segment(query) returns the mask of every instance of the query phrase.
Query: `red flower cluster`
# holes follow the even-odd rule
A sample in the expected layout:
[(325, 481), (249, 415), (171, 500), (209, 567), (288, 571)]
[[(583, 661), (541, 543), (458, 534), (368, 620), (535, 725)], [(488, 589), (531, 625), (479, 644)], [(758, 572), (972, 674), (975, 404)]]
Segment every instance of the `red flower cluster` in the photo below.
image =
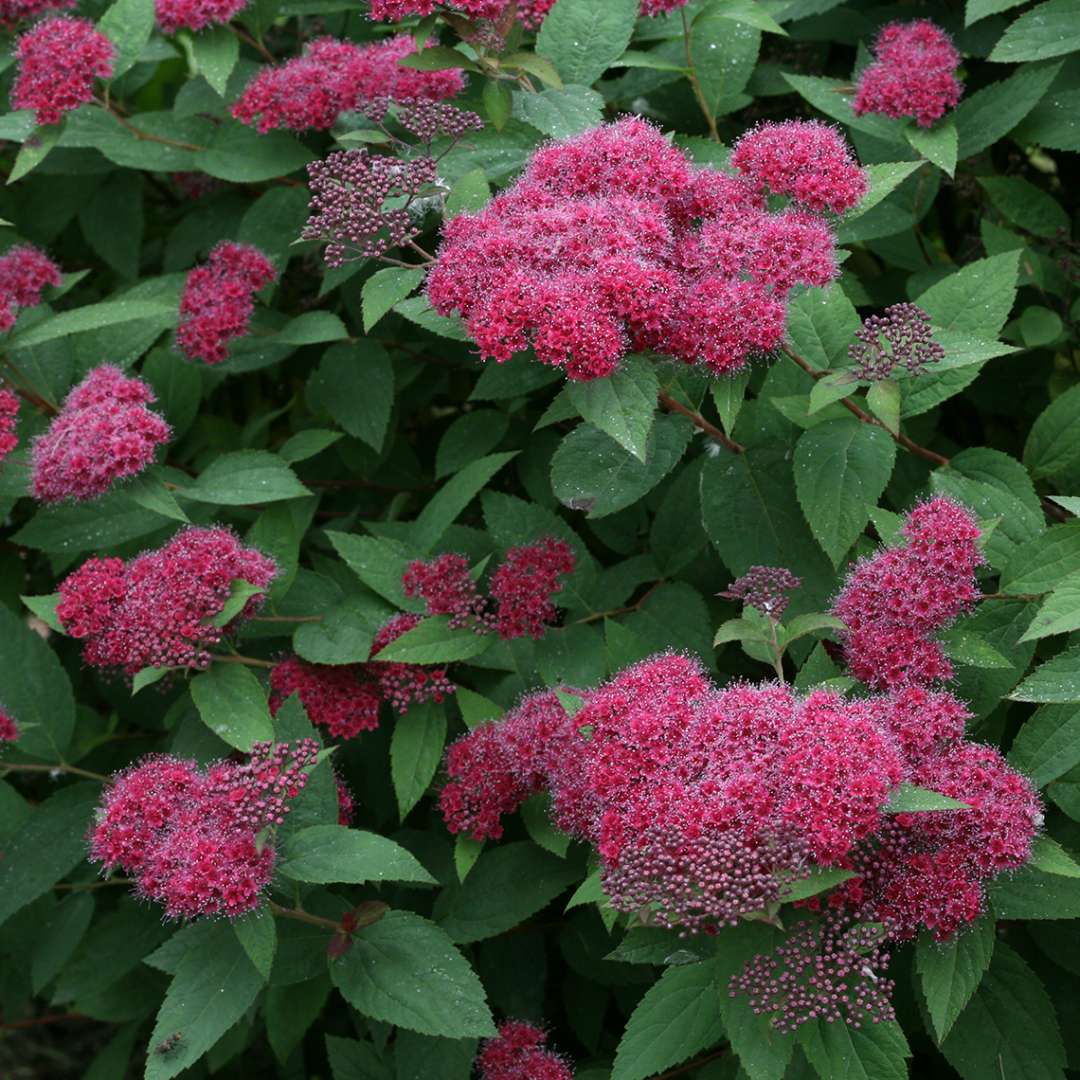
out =
[(197, 31), (211, 25), (225, 25), (247, 6), (248, 0), (155, 0), (156, 21), (165, 33), (172, 34), (183, 28)]
[(0, 743), (12, 743), (16, 742), (19, 736), (19, 728), (17, 723), (8, 711), (0, 706)]
[(31, 489), (35, 498), (43, 502), (92, 499), (105, 493), (115, 482), (138, 474), (152, 463), (157, 446), (168, 441), (172, 433), (169, 425), (146, 405), (156, 399), (148, 384), (137, 378), (127, 378), (119, 368), (105, 364), (91, 371), (69, 394), (47, 430), (33, 441)]
[(560, 576), (573, 572), (576, 560), (572, 550), (563, 540), (547, 537), (532, 544), (510, 548), (504, 561), (492, 575), (489, 587), (490, 601), (482, 596), (470, 574), (467, 560), (461, 555), (445, 554), (429, 562), (416, 561), (410, 564), (403, 576), (405, 595), (423, 597), (429, 615), (449, 615), (451, 628), (473, 627), (479, 634), (495, 630), (504, 640), (527, 636), (540, 639), (558, 614), (551, 597), (561, 590)]
[(163, 904), (167, 918), (193, 918), (204, 915), (239, 916), (257, 907), (272, 875), (275, 859), (274, 844), (259, 836), (261, 831), (281, 824), (289, 808), (288, 802), (304, 788), (307, 768), (317, 760), (318, 744), (312, 739), (290, 744), (255, 743), (247, 762), (222, 761), (200, 770), (196, 762), (156, 754), (114, 777), (104, 794), (90, 838), (90, 856), (109, 872), (118, 866), (135, 878), (137, 891), (144, 898)]
[(256, 594), (225, 628), (214, 627), (212, 620), (222, 612), (236, 578), (266, 589), (276, 574), (275, 562), (253, 548), (245, 548), (229, 529), (192, 527), (182, 530), (161, 548), (140, 555), (126, 563), (118, 558), (92, 558), (60, 583), (57, 616), (69, 636), (85, 640), (83, 655), (86, 664), (103, 669), (121, 669), (130, 676), (147, 667), (206, 667), (210, 661), (209, 648), (219, 642), (228, 631), (257, 611), (263, 598)]
[(93, 100), (93, 86), (95, 78), (110, 78), (113, 70), (114, 48), (108, 38), (97, 30), (91, 20), (58, 15), (40, 22), (18, 38), (15, 53), (18, 63), (18, 70), (10, 95), (14, 109), (35, 109), (37, 124), (57, 124), (65, 113)]
[(365, 679), (361, 665), (334, 666), (309, 663), (294, 655), (281, 661), (270, 671), (270, 711), (274, 716), (290, 695), (296, 692), (312, 723), (326, 728), (329, 735), (335, 738), (348, 739), (378, 727), (378, 711), (382, 699), (377, 685)]
[(56, 10), (69, 9), (76, 6), (76, 0), (0, 0), (0, 25), (10, 27), (21, 21), (35, 17), (48, 10)]
[(14, 325), (19, 308), (36, 307), (41, 301), (41, 293), (46, 285), (60, 286), (62, 279), (61, 271), (58, 266), (42, 252), (30, 245), (11, 247), (0, 259), (0, 332), (5, 332)]
[(444, 668), (392, 661), (376, 661), (377, 655), (391, 643), (419, 624), (420, 617), (409, 614), (397, 614), (387, 621), (375, 636), (370, 654), (372, 662), (367, 665), (369, 673), (375, 677), (383, 698), (403, 715), (412, 704), (431, 700), (438, 703), (455, 692), (454, 684), (448, 679)]
[[(817, 212), (850, 210), (866, 190), (866, 180), (837, 131), (818, 123), (766, 124), (744, 136), (731, 156), (739, 176), (691, 166), (686, 156), (643, 119), (629, 118), (539, 149), (516, 184), (477, 214), (461, 214), (446, 224), (438, 260), (427, 281), (428, 298), (439, 314), (461, 313), (482, 357), (504, 361), (531, 346), (541, 362), (564, 368), (569, 378), (583, 380), (609, 375), (628, 351), (650, 349), (724, 374), (740, 369), (750, 355), (774, 348), (783, 336), (787, 295), (795, 284), (824, 285), (837, 275), (832, 226)], [(792, 196), (792, 207), (772, 214), (766, 207), (765, 191)]]
[(465, 80), (461, 70), (420, 71), (400, 66), (399, 60), (416, 52), (415, 38), (406, 33), (379, 42), (362, 45), (327, 37), (308, 43), (302, 54), (279, 67), (262, 67), (233, 107), (232, 115), (243, 123), (255, 125), (261, 133), (276, 128), (324, 130), (330, 128), (342, 112), (360, 109), (367, 103), (380, 100), (405, 101), (421, 100), (438, 101), (453, 97), (464, 88)]
[(499, 1024), (497, 1037), (484, 1041), (474, 1063), (482, 1080), (573, 1080), (574, 1071), (564, 1058), (545, 1048), (548, 1036), (544, 1030), (526, 1022), (510, 1020)]
[(334, 775), (338, 802), (338, 824), (345, 827), (351, 826), (355, 816), (355, 801), (351, 791), (346, 783), (335, 771)]
[[(416, 15), (423, 17), (431, 14), (440, 6), (456, 11), (476, 19), (496, 20), (505, 13), (509, 5), (508, 0), (442, 0), (441, 4), (436, 0), (371, 0), (371, 19), (383, 21), (398, 21)], [(516, 17), (527, 29), (538, 29), (554, 4), (556, 0), (517, 0)], [(641, 14), (647, 16), (655, 16), (673, 11), (684, 6), (689, 0), (641, 0)]]
[(17, 448), (18, 442), (16, 430), (19, 408), (19, 397), (13, 392), (6, 389), (0, 389), (0, 463)]
[(902, 546), (885, 549), (855, 565), (833, 606), (833, 613), (847, 625), (843, 639), (847, 663), (854, 675), (868, 685), (880, 689), (912, 683), (929, 683), (952, 678), (952, 667), (940, 644), (932, 637), (973, 604), (979, 595), (973, 572), (984, 560), (978, 545), (980, 534), (976, 521), (966, 509), (941, 496), (915, 508), (908, 516), (902, 532), (908, 541)]
[(873, 47), (876, 60), (865, 68), (860, 78), (853, 108), (857, 117), (871, 112), (893, 118), (913, 117), (920, 126), (928, 127), (957, 104), (964, 90), (955, 73), (960, 64), (960, 56), (949, 35), (932, 21), (923, 19), (905, 23), (891, 23), (881, 30)]
[(278, 273), (265, 253), (252, 246), (223, 241), (211, 251), (207, 263), (192, 270), (187, 276), (180, 306), (180, 323), (176, 334), (178, 347), (190, 359), (199, 359), (208, 364), (218, 364), (228, 359), (230, 341), (247, 334), (254, 307), (254, 293), (274, 281)]

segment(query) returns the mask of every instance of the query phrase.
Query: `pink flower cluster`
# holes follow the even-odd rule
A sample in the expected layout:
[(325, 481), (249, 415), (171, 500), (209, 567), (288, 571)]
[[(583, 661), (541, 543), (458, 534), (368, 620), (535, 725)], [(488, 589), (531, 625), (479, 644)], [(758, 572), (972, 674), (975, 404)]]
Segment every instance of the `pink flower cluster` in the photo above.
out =
[(413, 561), (402, 576), (405, 595), (423, 597), (429, 615), (450, 615), (450, 628), (473, 627), (479, 634), (495, 630), (503, 640), (527, 636), (537, 639), (543, 637), (547, 627), (557, 619), (558, 612), (551, 598), (561, 590), (560, 576), (573, 573), (576, 559), (567, 542), (546, 536), (535, 543), (511, 548), (502, 564), (493, 573), (489, 586), (490, 599), (483, 597), (469, 571), (468, 561), (460, 554), (444, 554), (429, 562)]
[[(571, 719), (551, 690), (531, 697), (499, 721), (473, 729), (449, 749), (441, 808), (450, 831), (482, 839), (501, 835), (501, 818), (539, 790), (550, 791), (555, 824), (592, 844), (600, 855), (603, 887), (616, 910), (649, 912), (650, 922), (688, 932), (711, 931), (757, 912), (776, 913), (788, 885), (808, 876), (816, 865), (846, 868), (855, 875), (825, 898), (807, 902), (845, 921), (885, 923), (890, 940), (904, 940), (925, 926), (943, 940), (980, 915), (985, 881), (1026, 861), (1042, 817), (1038, 796), (1028, 781), (1008, 767), (998, 751), (964, 741), (965, 708), (952, 695), (915, 686), (856, 700), (818, 689), (802, 697), (781, 684), (713, 686), (698, 661), (668, 653), (638, 663), (598, 689), (582, 694), (585, 704)], [(969, 809), (890, 814), (887, 801), (901, 782), (933, 790), (966, 803)], [(795, 987), (781, 982), (768, 991), (784, 999), (780, 1025), (794, 1026), (815, 1015), (816, 999), (803, 976), (819, 969), (810, 961), (798, 968)], [(827, 929), (811, 943), (825, 949), (833, 987), (851, 974), (839, 944), (855, 939)], [(850, 987), (849, 1015), (881, 1019), (883, 1002), (856, 978)], [(754, 997), (767, 990), (755, 975)]]
[(361, 665), (334, 666), (310, 663), (293, 654), (275, 665), (270, 674), (270, 712), (275, 716), (289, 696), (295, 692), (313, 724), (324, 727), (332, 738), (351, 739), (363, 732), (377, 728), (379, 707), (382, 699), (376, 684), (365, 680)]
[(9, 389), (0, 389), (0, 463), (17, 448), (18, 442), (16, 431), (19, 409), (19, 397)]
[(209, 649), (241, 621), (252, 616), (262, 603), (261, 595), (252, 596), (238, 615), (224, 627), (215, 627), (211, 621), (222, 612), (237, 578), (266, 589), (277, 573), (274, 561), (253, 548), (245, 548), (229, 529), (191, 526), (181, 531), (162, 547), (142, 554), (126, 563), (118, 558), (92, 558), (60, 583), (57, 616), (68, 635), (85, 641), (82, 657), (88, 665), (104, 669), (120, 669), (130, 676), (147, 667), (205, 668), (210, 662)]
[(104, 794), (90, 837), (91, 858), (109, 872), (118, 867), (133, 876), (140, 896), (163, 905), (168, 918), (192, 918), (209, 915), (239, 916), (256, 908), (272, 875), (276, 854), (272, 840), (263, 832), (283, 823), (290, 801), (305, 787), (307, 768), (317, 760), (318, 744), (312, 739), (290, 744), (254, 743), (248, 762), (221, 761), (201, 771), (195, 761), (155, 754), (114, 777)]
[(155, 0), (156, 21), (165, 33), (172, 34), (183, 28), (197, 31), (212, 25), (225, 25), (247, 6), (248, 0)]
[(524, 1021), (507, 1020), (499, 1025), (497, 1036), (483, 1042), (474, 1064), (482, 1080), (573, 1080), (574, 1070), (564, 1058), (546, 1048), (548, 1036), (544, 1030)]
[(875, 61), (865, 68), (860, 78), (853, 107), (856, 115), (879, 114), (892, 118), (913, 117), (921, 127), (928, 127), (957, 104), (964, 90), (955, 73), (962, 60), (949, 35), (932, 21), (923, 19), (905, 23), (893, 22), (882, 29), (873, 46)]
[(5, 708), (0, 707), (0, 743), (13, 743), (17, 741), (19, 736), (19, 728), (17, 722)]
[[(540, 362), (563, 368), (571, 379), (584, 380), (612, 374), (627, 351), (653, 350), (722, 374), (739, 370), (751, 355), (774, 349), (783, 337), (788, 292), (797, 284), (824, 285), (837, 275), (834, 231), (824, 212), (841, 213), (852, 208), (866, 191), (866, 179), (837, 130), (816, 122), (767, 123), (745, 134), (731, 156), (737, 175), (692, 167), (685, 155), (643, 119), (632, 117), (538, 149), (518, 182), (477, 214), (460, 214), (445, 225), (438, 259), (426, 283), (429, 299), (439, 314), (461, 313), (482, 357), (503, 362), (531, 346)], [(790, 196), (789, 208), (770, 213), (766, 193)]]
[(278, 277), (274, 265), (264, 253), (252, 246), (223, 241), (211, 251), (207, 263), (190, 271), (186, 280), (180, 306), (180, 321), (176, 336), (178, 347), (190, 359), (216, 365), (228, 359), (230, 341), (247, 334), (254, 309), (254, 294)]
[(940, 496), (913, 509), (902, 527), (906, 544), (885, 549), (855, 565), (833, 606), (833, 613), (846, 624), (843, 641), (847, 664), (856, 678), (877, 689), (947, 680), (952, 677), (952, 665), (934, 636), (977, 601), (979, 594), (974, 572), (984, 561), (979, 546), (980, 530), (970, 511)]
[(10, 27), (21, 21), (33, 18), (48, 10), (59, 10), (72, 8), (76, 6), (76, 0), (0, 0), (0, 24)]
[(93, 499), (105, 493), (115, 482), (138, 474), (153, 462), (156, 447), (171, 439), (171, 427), (156, 413), (146, 407), (156, 399), (149, 385), (138, 378), (127, 378), (116, 366), (104, 365), (94, 369), (70, 392), (47, 430), (33, 441), (31, 488), (34, 497), (43, 502)]
[[(508, 10), (509, 0), (444, 0), (441, 4), (436, 0), (371, 0), (371, 19), (386, 21), (398, 21), (413, 16), (425, 17), (433, 13), (440, 7), (464, 14), (475, 19), (497, 20)], [(556, 0), (517, 0), (516, 17), (527, 29), (538, 29), (554, 4)], [(641, 0), (641, 13), (647, 17), (668, 13), (684, 6), (689, 0)]]
[(12, 247), (0, 259), (0, 332), (5, 332), (14, 326), (18, 309), (38, 306), (41, 301), (41, 294), (46, 285), (60, 286), (62, 279), (60, 268), (41, 251), (30, 245)]
[(277, 128), (326, 130), (331, 127), (342, 112), (360, 109), (367, 103), (378, 100), (408, 101), (419, 100), (439, 101), (456, 96), (464, 87), (465, 79), (461, 70), (420, 71), (401, 66), (399, 60), (416, 52), (415, 38), (403, 33), (383, 41), (364, 45), (323, 37), (307, 44), (302, 54), (280, 66), (262, 68), (233, 107), (232, 115), (243, 123), (255, 125), (261, 133)]
[(114, 47), (108, 38), (96, 29), (91, 20), (58, 15), (40, 22), (18, 38), (15, 51), (19, 68), (10, 95), (14, 109), (35, 109), (37, 124), (57, 124), (65, 113), (93, 100), (93, 86), (95, 78), (110, 78), (113, 70)]

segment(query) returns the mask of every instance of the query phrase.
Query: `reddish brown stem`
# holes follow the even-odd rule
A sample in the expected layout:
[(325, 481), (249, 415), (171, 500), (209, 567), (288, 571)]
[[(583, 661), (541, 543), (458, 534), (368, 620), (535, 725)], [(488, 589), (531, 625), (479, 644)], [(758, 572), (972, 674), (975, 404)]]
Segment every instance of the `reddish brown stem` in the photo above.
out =
[(0, 775), (13, 771), (48, 773), (61, 773), (83, 777), (104, 783), (110, 779), (108, 776), (62, 763), (56, 764), (38, 764), (3, 762), (0, 766)]
[(153, 142), (192, 152), (199, 152), (208, 148), (202, 146), (155, 135), (140, 129), (131, 123), (123, 116), (110, 103), (102, 103), (104, 108), (116, 119), (121, 126), (139, 140)]
[(590, 615), (574, 621), (573, 625), (590, 623), (607, 618), (639, 611), (645, 603), (665, 581), (661, 580), (652, 584), (639, 600), (633, 604), (607, 611), (594, 613)]
[(300, 615), (296, 616), (280, 615), (257, 615), (252, 617), (251, 621), (269, 623), (306, 623), (319, 622), (323, 621), (324, 616), (320, 615)]
[(248, 666), (271, 669), (276, 666), (272, 661), (235, 654), (214, 654), (211, 659), (215, 662), (219, 662), (241, 664)]
[(729, 450), (735, 453), (744, 453), (745, 447), (733, 440), (718, 427), (705, 419), (698, 413), (683, 405), (664, 391), (660, 391), (658, 395), (658, 401), (660, 405), (669, 411), (678, 413), (686, 417), (696, 426)]
[(13, 1030), (22, 1029), (68, 1021), (83, 1021), (94, 1019), (81, 1013), (69, 1012), (67, 1013), (53, 1014), (32, 1018), (0, 1023), (0, 1030)]

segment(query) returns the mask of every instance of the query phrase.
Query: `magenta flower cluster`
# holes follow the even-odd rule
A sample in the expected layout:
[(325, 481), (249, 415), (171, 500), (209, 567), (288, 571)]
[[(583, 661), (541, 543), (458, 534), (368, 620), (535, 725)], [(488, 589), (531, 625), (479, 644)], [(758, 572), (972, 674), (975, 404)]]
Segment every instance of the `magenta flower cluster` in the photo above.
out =
[[(502, 362), (531, 347), (539, 361), (562, 368), (571, 379), (582, 380), (611, 375), (626, 352), (650, 349), (723, 375), (740, 369), (751, 355), (768, 351), (781, 343), (788, 294), (795, 285), (824, 285), (836, 276), (835, 235), (825, 212), (842, 213), (860, 201), (868, 183), (841, 136), (832, 127), (812, 122), (765, 124), (744, 135), (731, 156), (737, 176), (710, 168), (698, 169), (654, 127), (639, 118), (628, 118), (540, 148), (516, 183), (477, 214), (460, 214), (445, 224), (438, 259), (427, 280), (427, 296), (440, 315), (461, 314), (481, 356)], [(789, 208), (772, 213), (765, 204), (767, 193), (789, 196)]]
[(117, 557), (90, 559), (60, 583), (57, 616), (67, 634), (84, 641), (83, 660), (92, 667), (134, 674), (147, 667), (205, 668), (211, 661), (209, 649), (243, 620), (251, 617), (261, 605), (262, 595), (251, 596), (241, 611), (223, 628), (212, 624), (231, 595), (232, 583), (239, 579), (266, 590), (277, 573), (274, 561), (255, 549), (244, 547), (229, 529), (189, 526), (161, 548), (144, 553), (125, 563)]
[(930, 20), (922, 19), (906, 23), (894, 22), (882, 28), (873, 46), (875, 61), (865, 68), (859, 80), (853, 108), (856, 115), (877, 114), (892, 118), (912, 117), (921, 127), (929, 127), (959, 102), (964, 89), (954, 73), (960, 64), (960, 56), (948, 34)]
[(156, 448), (171, 439), (171, 427), (147, 406), (156, 399), (149, 385), (136, 377), (127, 378), (116, 366), (104, 365), (91, 371), (69, 394), (46, 431), (32, 442), (31, 494), (41, 502), (93, 499), (107, 492), (115, 482), (141, 473), (153, 461)]
[(106, 873), (118, 868), (133, 876), (139, 896), (163, 905), (166, 918), (187, 919), (211, 915), (239, 916), (256, 908), (271, 878), (276, 856), (272, 837), (261, 834), (283, 823), (290, 803), (305, 786), (308, 768), (316, 762), (319, 747), (315, 740), (301, 740), (294, 744), (255, 743), (246, 762), (222, 761), (201, 770), (195, 761), (154, 754), (114, 777), (104, 793), (90, 837), (91, 860), (101, 863)]
[(10, 96), (13, 108), (35, 110), (37, 124), (57, 124), (65, 113), (93, 100), (94, 79), (111, 77), (115, 50), (109, 39), (95, 28), (91, 20), (58, 15), (38, 23), (18, 38), (15, 51), (18, 68)]
[(29, 244), (10, 248), (0, 259), (0, 332), (5, 332), (14, 326), (19, 309), (39, 306), (42, 292), (47, 285), (58, 286), (63, 282), (60, 268), (41, 251)]
[(307, 662), (294, 654), (276, 663), (270, 674), (270, 712), (275, 716), (289, 696), (296, 693), (311, 722), (324, 728), (331, 737), (350, 740), (362, 732), (378, 728), (379, 707), (382, 699), (377, 682), (365, 680), (363, 665), (326, 665)]
[(19, 398), (13, 391), (6, 389), (0, 389), (0, 463), (15, 450), (18, 444), (18, 439), (16, 431), (19, 411)]
[(184, 28), (197, 31), (213, 25), (226, 25), (247, 6), (248, 0), (155, 0), (155, 11), (158, 24), (165, 33), (172, 34)]
[(33, 18), (49, 10), (62, 10), (77, 7), (77, 0), (0, 0), (0, 24), (10, 28), (19, 22)]
[(17, 741), (20, 733), (18, 724), (14, 718), (7, 709), (0, 707), (0, 743), (13, 743)]
[(399, 61), (417, 51), (413, 36), (403, 34), (375, 43), (361, 45), (328, 37), (320, 38), (306, 45), (302, 54), (277, 67), (263, 67), (252, 80), (232, 109), (233, 117), (264, 132), (277, 128), (326, 130), (331, 127), (342, 112), (360, 109), (377, 100), (408, 101), (420, 100), (439, 101), (453, 97), (464, 88), (464, 75), (460, 70), (420, 71), (400, 66)]
[[(476, 19), (495, 21), (500, 19), (511, 6), (508, 0), (429, 0), (371, 0), (371, 19), (383, 21), (398, 21), (414, 16), (426, 17), (441, 7)], [(516, 0), (515, 17), (528, 29), (538, 29), (554, 4), (556, 0)], [(688, 0), (641, 0), (641, 13), (647, 17), (670, 12), (685, 6)]]
[(884, 549), (857, 564), (834, 603), (832, 612), (846, 624), (843, 640), (846, 661), (854, 676), (877, 690), (913, 683), (926, 684), (952, 678), (952, 666), (935, 637), (980, 597), (974, 572), (984, 561), (978, 542), (980, 533), (977, 523), (968, 510), (941, 496), (917, 507), (908, 515), (903, 527), (904, 545)]
[(475, 1061), (475, 1067), (481, 1080), (573, 1080), (574, 1071), (566, 1059), (547, 1048), (548, 1033), (542, 1029), (525, 1021), (507, 1020), (499, 1024), (497, 1036), (483, 1042)]
[(254, 294), (277, 278), (277, 271), (267, 256), (254, 246), (224, 241), (213, 247), (206, 264), (193, 269), (187, 276), (180, 306), (180, 320), (176, 335), (178, 348), (190, 359), (218, 365), (228, 359), (231, 341), (248, 333), (254, 308)]

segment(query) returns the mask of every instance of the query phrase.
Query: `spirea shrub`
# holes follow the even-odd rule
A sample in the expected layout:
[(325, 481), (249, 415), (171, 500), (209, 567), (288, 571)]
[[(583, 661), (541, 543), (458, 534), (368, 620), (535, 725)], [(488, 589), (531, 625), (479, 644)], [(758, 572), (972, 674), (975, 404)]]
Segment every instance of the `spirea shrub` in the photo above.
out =
[(27, 1080), (318, 1079), (335, 1080), (1065, 1080), (1080, 1072), (1074, 1029), (1080, 908), (1080, 393), (1076, 15), (1073, 3), (652, 0), (0, 0), (7, 51), (0, 143), (0, 829), (0, 1076)]

